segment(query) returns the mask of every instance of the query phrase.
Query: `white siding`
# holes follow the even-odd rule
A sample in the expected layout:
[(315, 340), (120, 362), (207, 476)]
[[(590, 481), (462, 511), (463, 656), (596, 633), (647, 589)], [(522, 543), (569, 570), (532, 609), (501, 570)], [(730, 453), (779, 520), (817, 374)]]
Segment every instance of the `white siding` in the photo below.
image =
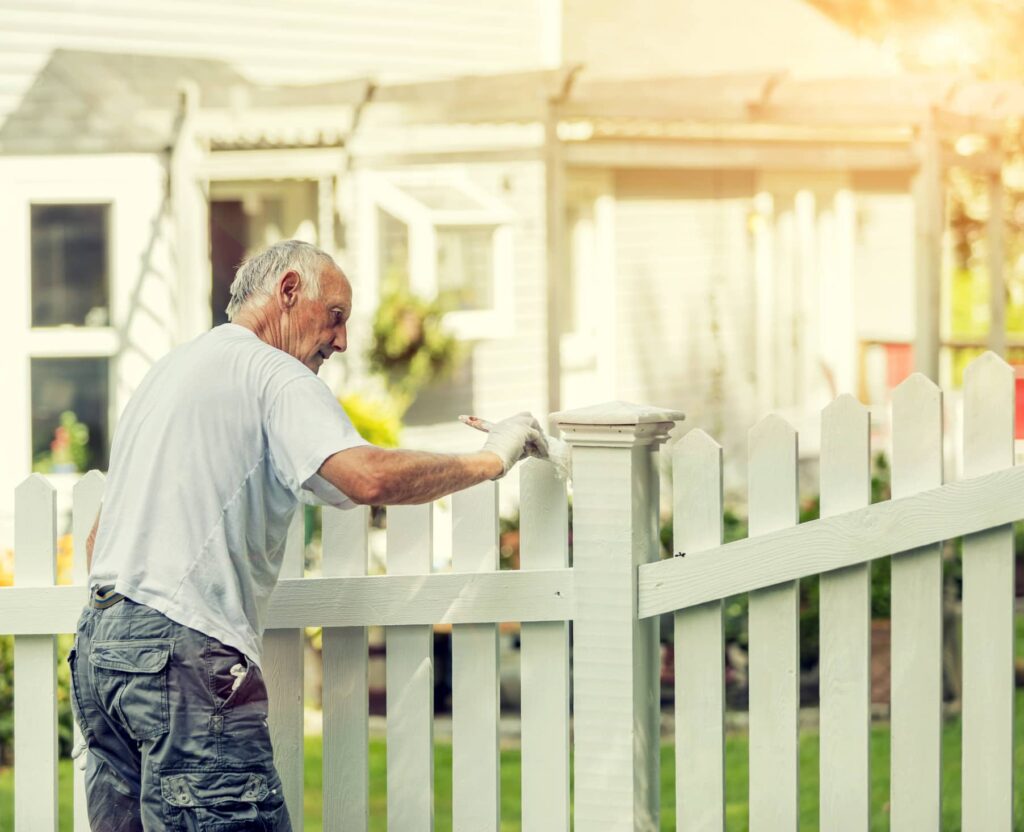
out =
[(128, 0), (0, 0), (0, 123), (16, 105), (54, 48), (215, 58), (228, 61), (257, 82), (292, 83), (360, 76), (390, 80), (498, 72), (541, 67), (544, 59), (545, 34), (557, 22), (540, 0), (514, 4), (496, 0), (317, 0), (151, 0), (142, 4)]
[(666, 172), (620, 173), (616, 180), (616, 260), (618, 279), (616, 298), (617, 338), (616, 398), (680, 409), (687, 413), (687, 424), (701, 427), (719, 438), (733, 425), (748, 425), (753, 404), (754, 312), (753, 259), (747, 225), (753, 202), (753, 175), (703, 172)]

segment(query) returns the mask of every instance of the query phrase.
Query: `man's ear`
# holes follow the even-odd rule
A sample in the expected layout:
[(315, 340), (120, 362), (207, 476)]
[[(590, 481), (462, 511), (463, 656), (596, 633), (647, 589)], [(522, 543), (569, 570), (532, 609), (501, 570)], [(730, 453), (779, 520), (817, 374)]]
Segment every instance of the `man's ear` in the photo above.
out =
[(301, 286), (301, 279), (299, 274), (293, 270), (288, 270), (278, 281), (276, 294), (279, 304), (285, 309), (289, 309), (293, 307), (298, 299)]

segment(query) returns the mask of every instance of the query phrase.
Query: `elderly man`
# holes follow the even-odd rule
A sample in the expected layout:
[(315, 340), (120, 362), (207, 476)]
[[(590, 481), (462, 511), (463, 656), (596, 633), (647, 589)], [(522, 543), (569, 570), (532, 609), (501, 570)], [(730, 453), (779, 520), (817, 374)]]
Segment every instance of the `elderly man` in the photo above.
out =
[(153, 367), (124, 410), (113, 443), (105, 503), (89, 542), (91, 600), (80, 620), (70, 660), (75, 715), (88, 747), (86, 782), (90, 823), (95, 832), (174, 829), (289, 830), (290, 824), (273, 758), (267, 722), (267, 694), (260, 668), (260, 650), (268, 600), (277, 580), (290, 520), (300, 501), (331, 505), (422, 503), (504, 474), (529, 451), (543, 455), (544, 439), (535, 420), (527, 413), (496, 423), (481, 451), (462, 455), (379, 449), (363, 441), (317, 372), (327, 358), (346, 349), (353, 288), (333, 259), (312, 245), (290, 240), (271, 247), (242, 264), (231, 287), (229, 322), (172, 351)]

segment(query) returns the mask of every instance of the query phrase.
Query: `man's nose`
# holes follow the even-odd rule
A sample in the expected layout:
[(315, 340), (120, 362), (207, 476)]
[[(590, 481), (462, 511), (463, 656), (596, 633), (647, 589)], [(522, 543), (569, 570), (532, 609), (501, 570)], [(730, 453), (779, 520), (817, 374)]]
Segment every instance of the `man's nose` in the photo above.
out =
[(331, 344), (335, 351), (340, 352), (344, 352), (347, 347), (347, 331), (343, 329), (336, 333)]

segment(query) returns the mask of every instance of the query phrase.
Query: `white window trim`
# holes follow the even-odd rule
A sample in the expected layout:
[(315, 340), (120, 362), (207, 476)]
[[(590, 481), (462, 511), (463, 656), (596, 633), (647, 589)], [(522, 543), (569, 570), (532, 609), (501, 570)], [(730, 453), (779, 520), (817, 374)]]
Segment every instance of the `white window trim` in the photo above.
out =
[(485, 310), (462, 310), (446, 313), (444, 320), (458, 338), (465, 340), (485, 340), (512, 336), (514, 328), (514, 234), (512, 225), (517, 217), (505, 204), (463, 177), (445, 176), (444, 183), (457, 186), (482, 205), (482, 209), (441, 211), (430, 209), (403, 190), (402, 185), (437, 183), (438, 173), (389, 175), (365, 171), (360, 174), (360, 215), (362, 230), (360, 267), (373, 296), (379, 298), (380, 288), (378, 248), (379, 236), (377, 210), (381, 209), (407, 225), (409, 232), (410, 290), (423, 297), (434, 298), (437, 293), (437, 228), (451, 226), (482, 226), (495, 228), (492, 244), (493, 308)]

